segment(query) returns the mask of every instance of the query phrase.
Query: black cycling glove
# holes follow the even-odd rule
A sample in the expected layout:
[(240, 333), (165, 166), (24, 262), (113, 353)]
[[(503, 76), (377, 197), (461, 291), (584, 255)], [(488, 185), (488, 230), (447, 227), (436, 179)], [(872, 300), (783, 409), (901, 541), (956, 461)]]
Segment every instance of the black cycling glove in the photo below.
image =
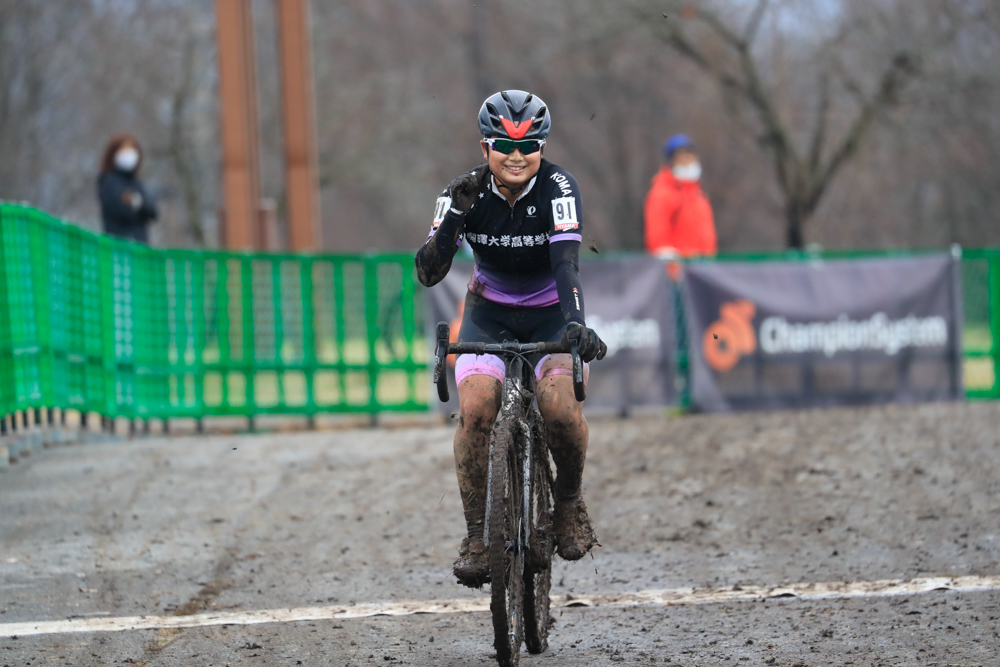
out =
[(485, 175), (489, 173), (489, 165), (482, 165), (456, 178), (450, 183), (449, 188), (453, 208), (464, 214), (469, 212), (478, 200), (478, 195)]
[(564, 330), (563, 339), (570, 342), (576, 342), (579, 355), (584, 362), (589, 362), (595, 359), (600, 360), (604, 358), (607, 352), (607, 347), (594, 330), (587, 327), (576, 322), (570, 322)]

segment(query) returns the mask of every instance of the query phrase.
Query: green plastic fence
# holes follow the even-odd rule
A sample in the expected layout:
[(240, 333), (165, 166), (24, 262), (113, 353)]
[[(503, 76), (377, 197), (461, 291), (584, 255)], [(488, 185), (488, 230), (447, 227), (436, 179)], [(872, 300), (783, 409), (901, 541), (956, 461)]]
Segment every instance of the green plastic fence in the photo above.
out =
[[(98, 413), (107, 417), (160, 418), (224, 415), (299, 414), (427, 410), (430, 399), (424, 300), (414, 276), (411, 254), (347, 255), (296, 255), (158, 250), (82, 230), (27, 206), (0, 203), (0, 416), (31, 408), (52, 407)], [(964, 377), (968, 397), (1000, 400), (1000, 248), (963, 251)], [(818, 256), (806, 253), (763, 253), (722, 256), (713, 260), (800, 261)], [(913, 253), (861, 252), (817, 255), (840, 258)], [(684, 376), (686, 346), (681, 325), (678, 358)]]
[(964, 250), (962, 257), (962, 276), (964, 321), (963, 336), (964, 358), (963, 377), (968, 398), (1000, 400), (1000, 249)]
[(295, 255), (159, 250), (82, 230), (24, 205), (0, 204), (0, 415), (37, 407), (61, 407), (113, 417), (163, 418), (220, 415), (301, 414), (427, 410), (429, 397), (423, 302), (413, 275), (412, 255)]

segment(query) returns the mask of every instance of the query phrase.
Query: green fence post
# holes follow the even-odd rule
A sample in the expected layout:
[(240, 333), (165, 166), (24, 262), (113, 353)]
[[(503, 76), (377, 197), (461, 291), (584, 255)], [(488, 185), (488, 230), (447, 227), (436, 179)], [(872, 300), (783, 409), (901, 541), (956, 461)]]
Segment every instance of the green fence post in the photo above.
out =
[(100, 311), (101, 315), (99, 329), (100, 334), (103, 375), (103, 394), (100, 399), (102, 415), (107, 418), (116, 417), (116, 396), (117, 362), (115, 352), (115, 325), (114, 312), (113, 261), (114, 245), (119, 242), (107, 237), (98, 237), (98, 277), (100, 288)]
[(38, 220), (30, 228), (32, 284), (34, 288), (34, 306), (36, 323), (37, 349), (37, 364), (39, 395), (34, 406), (36, 410), (41, 406), (52, 407), (48, 402), (54, 398), (54, 358), (52, 346), (51, 305), (52, 301), (49, 266), (49, 247), (45, 240), (48, 220)]
[(219, 352), (218, 367), (220, 375), (220, 408), (228, 413), (232, 411), (229, 390), (229, 374), (232, 368), (230, 336), (228, 277), (229, 273), (228, 258), (223, 255), (216, 255), (217, 269), (216, 275), (217, 279), (216, 288), (215, 306), (213, 315), (216, 327)]
[(365, 318), (369, 358), (368, 363), (369, 385), (370, 389), (368, 410), (374, 415), (380, 410), (376, 395), (379, 371), (376, 342), (379, 334), (377, 321), (379, 308), (378, 299), (377, 259), (370, 257), (364, 257)]
[(991, 334), (991, 357), (993, 365), (993, 386), (989, 393), (995, 398), (1000, 398), (1000, 250), (988, 253), (988, 296), (989, 326)]
[(14, 409), (14, 373), (11, 319), (13, 308), (7, 277), (8, 270), (14, 260), (10, 255), (7, 238), (15, 211), (14, 206), (0, 203), (0, 418), (3, 422), (3, 428), (6, 429), (7, 417)]
[(204, 390), (204, 378), (205, 374), (204, 355), (207, 344), (205, 313), (206, 294), (205, 273), (205, 266), (206, 258), (202, 255), (191, 256), (193, 285), (192, 304), (192, 334), (194, 349), (194, 401), (193, 416), (200, 420), (205, 416)]
[(252, 276), (252, 257), (244, 256), (240, 258), (241, 280), (241, 290), (243, 365), (245, 374), (246, 408), (246, 414), (250, 419), (252, 429), (255, 421), (257, 403), (256, 399), (255, 382), (256, 357), (254, 335)]
[(415, 271), (410, 261), (400, 261), (401, 290), (400, 288), (402, 332), (406, 348), (405, 364), (407, 369), (407, 404), (411, 406), (416, 404), (418, 385), (417, 374), (413, 357), (416, 319), (414, 310), (416, 281), (415, 276)]
[(281, 272), (282, 260), (276, 257), (271, 259), (272, 304), (273, 322), (276, 405), (280, 410), (285, 405), (284, 374), (287, 369), (283, 353), (284, 343), (284, 326), (282, 305), (283, 301)]
[(336, 356), (339, 370), (337, 376), (338, 380), (340, 401), (343, 406), (347, 403), (347, 384), (346, 377), (347, 367), (345, 358), (346, 352), (346, 321), (345, 302), (346, 292), (344, 282), (344, 262), (343, 258), (336, 258), (333, 264), (334, 319), (335, 325)]
[(312, 426), (317, 410), (315, 391), (315, 376), (317, 372), (317, 362), (315, 332), (315, 317), (313, 299), (313, 269), (314, 263), (312, 258), (303, 257), (300, 262), (301, 307), (303, 360), (306, 388), (306, 410)]

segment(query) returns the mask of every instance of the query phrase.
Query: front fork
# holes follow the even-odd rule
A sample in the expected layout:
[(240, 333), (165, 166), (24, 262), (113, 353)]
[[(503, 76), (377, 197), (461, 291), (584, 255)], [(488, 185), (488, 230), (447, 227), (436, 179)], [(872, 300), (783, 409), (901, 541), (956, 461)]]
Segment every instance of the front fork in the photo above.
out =
[[(524, 443), (522, 461), (522, 515), (517, 528), (518, 534), (516, 548), (527, 549), (529, 541), (530, 497), (530, 476), (532, 456), (532, 436), (530, 427), (524, 414), (529, 394), (533, 399), (533, 391), (526, 392), (520, 379), (521, 363), (510, 363), (503, 386), (502, 398), (497, 420), (517, 414), (517, 425), (521, 432)], [(488, 548), (490, 544), (489, 536), (490, 514), (489, 509), (492, 505), (492, 485), (487, 481), (486, 508), (483, 533), (484, 545)], [(494, 456), (494, 440), (491, 436), (489, 447), (487, 480), (492, 480)], [(516, 447), (516, 443), (510, 442), (509, 447)]]

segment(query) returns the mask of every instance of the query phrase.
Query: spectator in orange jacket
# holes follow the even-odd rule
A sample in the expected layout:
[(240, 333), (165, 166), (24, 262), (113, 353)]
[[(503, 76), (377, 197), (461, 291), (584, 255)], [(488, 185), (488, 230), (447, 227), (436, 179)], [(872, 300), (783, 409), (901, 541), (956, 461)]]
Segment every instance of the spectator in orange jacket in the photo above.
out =
[(711, 206), (700, 186), (701, 168), (693, 142), (686, 135), (680, 134), (669, 139), (664, 146), (665, 162), (653, 180), (645, 201), (645, 243), (647, 251), (655, 256), (666, 257), (701, 255), (714, 255), (717, 251), (717, 240)]

